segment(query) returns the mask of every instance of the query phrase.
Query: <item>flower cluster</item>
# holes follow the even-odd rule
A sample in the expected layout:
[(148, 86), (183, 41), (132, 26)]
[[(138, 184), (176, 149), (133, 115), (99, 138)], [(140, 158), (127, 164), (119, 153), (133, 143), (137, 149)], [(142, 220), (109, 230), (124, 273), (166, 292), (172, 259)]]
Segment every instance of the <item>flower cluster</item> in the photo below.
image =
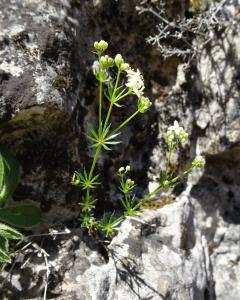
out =
[(118, 173), (117, 171), (118, 176), (123, 176), (121, 175), (125, 174), (131, 170), (130, 165), (125, 166), (127, 167), (123, 167), (123, 166), (119, 168)]
[(168, 129), (166, 136), (167, 136), (167, 140), (169, 144), (172, 143), (175, 138), (178, 142), (183, 143), (187, 140), (188, 136), (188, 134), (184, 131), (182, 127), (180, 127), (178, 122), (175, 119), (173, 126), (170, 126)]
[(106, 55), (104, 57), (103, 55), (100, 59), (100, 62), (101, 66), (105, 69), (107, 69), (114, 66), (114, 61), (110, 56)]
[(144, 113), (150, 108), (152, 104), (148, 97), (141, 96), (138, 100), (138, 110), (140, 113)]
[(96, 49), (97, 53), (97, 54), (101, 55), (108, 47), (108, 43), (103, 40), (102, 40), (98, 42), (96, 41), (94, 44), (94, 48)]
[(139, 99), (143, 94), (144, 86), (144, 82), (143, 77), (139, 70), (135, 71), (133, 69), (129, 69), (125, 72), (127, 72), (127, 76), (128, 80), (126, 84), (127, 87), (132, 90), (134, 94), (136, 94)]
[(205, 160), (202, 156), (198, 155), (199, 156), (196, 156), (194, 160), (192, 162), (192, 167), (195, 168), (200, 168), (204, 166), (205, 162)]
[[(116, 66), (118, 70), (118, 75), (125, 71), (126, 77), (125, 88), (121, 91), (119, 93), (115, 92), (115, 96), (114, 103), (116, 106), (121, 107), (121, 105), (117, 104), (118, 100), (123, 99), (126, 95), (135, 94), (138, 98), (138, 112), (143, 113), (150, 108), (151, 104), (150, 99), (144, 96), (144, 89), (145, 89), (143, 77), (138, 68), (136, 71), (132, 68), (130, 66), (119, 53), (113, 58), (108, 55), (102, 56), (103, 52), (108, 48), (108, 44), (104, 41), (94, 43), (95, 50), (97, 51), (98, 56), (98, 60), (94, 62), (93, 67), (93, 72), (98, 81), (105, 83), (111, 82), (112, 80), (108, 70), (113, 67)], [(123, 92), (128, 91), (125, 93)]]

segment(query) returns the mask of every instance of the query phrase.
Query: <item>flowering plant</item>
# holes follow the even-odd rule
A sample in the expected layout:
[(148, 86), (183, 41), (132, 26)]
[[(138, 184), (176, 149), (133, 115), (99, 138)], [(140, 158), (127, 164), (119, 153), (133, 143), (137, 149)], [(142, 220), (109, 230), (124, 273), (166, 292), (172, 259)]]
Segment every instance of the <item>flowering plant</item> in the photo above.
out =
[[(95, 52), (98, 58), (93, 64), (93, 72), (99, 83), (98, 124), (97, 129), (91, 128), (86, 135), (94, 151), (91, 167), (89, 170), (76, 171), (72, 179), (72, 184), (81, 188), (85, 196), (80, 200), (80, 205), (82, 209), (80, 215), (81, 225), (89, 230), (100, 230), (107, 236), (111, 236), (117, 229), (122, 220), (127, 216), (136, 215), (141, 209), (144, 203), (151, 200), (162, 188), (169, 188), (175, 186), (180, 180), (183, 175), (187, 175), (194, 167), (200, 167), (203, 163), (200, 158), (194, 161), (191, 167), (182, 174), (173, 178), (173, 174), (170, 171), (171, 157), (174, 150), (188, 138), (188, 134), (179, 125), (177, 121), (169, 129), (166, 135), (169, 153), (166, 170), (161, 173), (159, 179), (159, 186), (152, 192), (143, 197), (140, 201), (136, 202), (133, 192), (135, 187), (135, 183), (128, 175), (131, 169), (130, 166), (121, 167), (117, 172), (120, 180), (120, 190), (122, 194), (123, 215), (116, 217), (114, 211), (109, 217), (104, 213), (102, 219), (98, 220), (94, 214), (97, 201), (93, 195), (93, 191), (100, 183), (100, 175), (95, 173), (96, 165), (101, 151), (110, 151), (112, 147), (120, 143), (118, 138), (123, 127), (139, 114), (143, 114), (150, 108), (152, 104), (148, 97), (144, 96), (144, 80), (142, 75), (139, 70), (134, 70), (124, 59), (121, 54), (117, 54), (114, 58), (103, 54), (108, 47), (108, 43), (104, 41), (94, 43)], [(131, 95), (135, 96), (137, 99), (135, 112), (129, 116), (117, 127), (113, 129), (110, 122), (110, 118), (114, 107), (121, 108), (124, 103), (124, 99)], [(104, 118), (103, 102), (106, 98), (109, 102), (108, 109)], [(114, 78), (112, 74), (117, 74)]]

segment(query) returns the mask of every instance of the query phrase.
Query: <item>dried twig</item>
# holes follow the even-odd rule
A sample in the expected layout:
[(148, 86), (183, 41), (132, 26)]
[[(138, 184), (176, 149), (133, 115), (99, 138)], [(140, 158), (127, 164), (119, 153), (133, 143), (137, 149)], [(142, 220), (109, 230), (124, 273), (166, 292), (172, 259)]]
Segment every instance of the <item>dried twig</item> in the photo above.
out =
[[(165, 0), (160, 0), (158, 5), (153, 6), (145, 1), (142, 1), (140, 6), (136, 6), (139, 14), (150, 13), (156, 17), (160, 23), (156, 26), (157, 32), (156, 34), (147, 38), (147, 42), (156, 46), (164, 58), (166, 58), (174, 55), (182, 57), (190, 61), (197, 56), (205, 45), (207, 45), (211, 40), (212, 32), (216, 29), (223, 27), (229, 17), (224, 9), (225, 4), (229, 4), (234, 0), (223, 0), (218, 3), (213, 3), (208, 10), (193, 14), (192, 17), (187, 18), (185, 17), (177, 17), (172, 21), (167, 15), (165, 6), (166, 4)], [(193, 42), (194, 39), (198, 39), (200, 46), (196, 46)]]

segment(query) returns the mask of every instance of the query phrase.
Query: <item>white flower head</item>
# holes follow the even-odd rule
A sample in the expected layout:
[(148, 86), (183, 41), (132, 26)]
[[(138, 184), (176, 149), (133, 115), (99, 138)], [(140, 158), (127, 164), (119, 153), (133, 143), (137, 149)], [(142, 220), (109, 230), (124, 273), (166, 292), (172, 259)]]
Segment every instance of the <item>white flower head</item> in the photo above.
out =
[(171, 126), (168, 128), (168, 132), (174, 132), (174, 134), (178, 137), (179, 137), (181, 132), (184, 131), (182, 127), (180, 127), (178, 121), (175, 120), (173, 126)]
[(144, 88), (144, 82), (143, 77), (139, 70), (135, 71), (133, 69), (129, 69), (127, 70), (126, 71), (128, 80), (126, 84), (126, 86), (134, 92), (138, 97), (138, 98), (142, 96)]

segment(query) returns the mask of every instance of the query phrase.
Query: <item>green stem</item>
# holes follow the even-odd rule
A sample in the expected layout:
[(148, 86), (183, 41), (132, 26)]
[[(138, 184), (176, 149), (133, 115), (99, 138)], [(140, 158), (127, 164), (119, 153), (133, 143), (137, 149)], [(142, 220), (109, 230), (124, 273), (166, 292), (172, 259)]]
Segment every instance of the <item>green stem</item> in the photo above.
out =
[[(93, 174), (97, 161), (99, 155), (102, 147), (102, 145), (99, 145), (94, 155), (94, 156), (91, 167), (89, 175), (90, 180), (92, 178)], [(88, 201), (90, 194), (90, 190), (91, 189), (87, 188), (86, 193), (86, 201)]]
[(143, 197), (140, 202), (142, 203), (140, 204), (143, 204), (148, 201), (158, 193), (162, 188), (162, 186), (158, 186), (155, 190)]
[(123, 94), (119, 94), (118, 96), (115, 100), (115, 102), (119, 101), (120, 99), (124, 98), (132, 93), (132, 92), (130, 89), (128, 92), (122, 95)]
[(120, 77), (121, 71), (122, 70), (118, 69), (117, 78), (115, 83), (114, 90), (112, 95), (112, 99), (110, 100), (113, 100), (115, 96), (115, 95), (118, 85)]
[(102, 86), (103, 84), (100, 80), (99, 91), (99, 128), (101, 127), (102, 117)]
[(89, 175), (89, 176), (91, 180), (95, 167), (96, 163), (102, 147), (102, 145), (99, 145), (97, 148), (97, 149), (94, 156), (92, 164)]
[(121, 72), (119, 68), (118, 71), (117, 78), (116, 80), (113, 93), (110, 101), (111, 102), (107, 115), (104, 125), (103, 131), (107, 128), (109, 120), (113, 107), (114, 103), (114, 99), (115, 95), (118, 85), (120, 77)]
[(104, 125), (103, 131), (105, 131), (106, 127), (107, 129), (109, 119), (112, 111), (113, 106), (113, 102), (111, 102), (110, 105), (107, 115)]
[(121, 124), (113, 131), (113, 134), (117, 133), (122, 127), (123, 127), (131, 120), (140, 112), (138, 110), (134, 113)]
[[(159, 185), (161, 186), (158, 186), (155, 190), (143, 197), (141, 201), (139, 201), (143, 204), (148, 201), (157, 194), (158, 194), (163, 187), (163, 186)], [(182, 173), (176, 177), (169, 181), (169, 183), (170, 185), (175, 183), (181, 179), (183, 177), (187, 175), (192, 172), (193, 168), (191, 166), (190, 168), (186, 170)]]
[(168, 174), (170, 170), (171, 160), (172, 155), (174, 147), (172, 141), (169, 148), (169, 153), (167, 159), (167, 166), (166, 170), (167, 168), (167, 172)]

